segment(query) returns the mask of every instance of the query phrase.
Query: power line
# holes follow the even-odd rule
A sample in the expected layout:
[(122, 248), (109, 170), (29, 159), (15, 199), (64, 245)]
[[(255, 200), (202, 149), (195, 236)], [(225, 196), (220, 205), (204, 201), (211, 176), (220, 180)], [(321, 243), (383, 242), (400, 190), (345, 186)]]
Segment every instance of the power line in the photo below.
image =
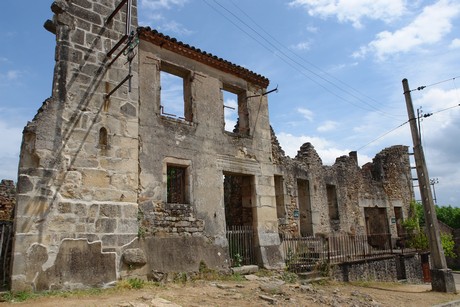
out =
[[(213, 0), (215, 4), (232, 16), (262, 39), (266, 43), (263, 43), (228, 17), (206, 0), (204, 2), (215, 11), (226, 19), (240, 30), (265, 48), (279, 58), (284, 62), (319, 86), (336, 97), (356, 107), (370, 112), (371, 110), (353, 102), (345, 98), (314, 79), (298, 68), (300, 67), (327, 83), (356, 99), (359, 100), (376, 111), (386, 115), (394, 117), (394, 116), (380, 110), (374, 106), (361, 99), (349, 91), (327, 79), (307, 67), (284, 52), (250, 25), (243, 20), (227, 8), (215, 0)], [(284, 48), (295, 55), (299, 58), (308, 63), (307, 61), (302, 58), (268, 34), (271, 38)], [(250, 20), (260, 28), (262, 28), (246, 14), (245, 14)], [(310, 62), (309, 64), (313, 66)], [(264, 30), (265, 33), (268, 33)]]
[(358, 151), (364, 148), (374, 142), (380, 139), (394, 131), (403, 126), (409, 122), (409, 120), (405, 122), (396, 127), (385, 133), (381, 135), (377, 138), (373, 140), (361, 147), (356, 150)]
[[(326, 75), (342, 84), (346, 87), (352, 90), (358, 94), (368, 99), (380, 104), (377, 100), (363, 93), (346, 83), (337, 78), (326, 71), (323, 70), (318, 66), (302, 57), (291, 49), (287, 47), (268, 32), (261, 26), (250, 16), (243, 10), (232, 0), (230, 2), (244, 15), (255, 25), (280, 46), (292, 54), (297, 58), (318, 70), (322, 74)], [(355, 95), (349, 91), (341, 87), (329, 80), (327, 80), (321, 76), (307, 68), (306, 69), (320, 78), (325, 81), (329, 83), (353, 97), (367, 105), (375, 109), (375, 110), (391, 117), (395, 117), (395, 116), (380, 109), (370, 104), (361, 98)], [(260, 36), (262, 35), (255, 30), (251, 28), (254, 31)], [(232, 13), (230, 13), (234, 16), (239, 19), (239, 18)]]
[(423, 85), (411, 90), (410, 91), (410, 92), (415, 91), (420, 91), (428, 87), (430, 87), (444, 83), (450, 81), (454, 81), (455, 83), (455, 79), (460, 77), (460, 76), (457, 76), (455, 77), (440, 81), (424, 86)]

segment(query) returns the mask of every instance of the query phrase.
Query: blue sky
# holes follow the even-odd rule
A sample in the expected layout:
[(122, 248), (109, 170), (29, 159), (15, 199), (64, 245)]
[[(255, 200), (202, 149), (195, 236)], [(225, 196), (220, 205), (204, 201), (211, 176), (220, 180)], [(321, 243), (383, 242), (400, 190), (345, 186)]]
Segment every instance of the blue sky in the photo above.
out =
[[(312, 142), (325, 164), (332, 164), (337, 157), (358, 149), (360, 164), (368, 162), (383, 148), (397, 144), (412, 146), (410, 131), (407, 116), (401, 80), (407, 78), (412, 89), (422, 86), (427, 88), (412, 92), (415, 109), (421, 107), (424, 113), (435, 113), (422, 121), (423, 144), (431, 178), (438, 178), (439, 183), (435, 185), (438, 204), (460, 206), (460, 77), (460, 2), (456, 0), (411, 1), (399, 0), (358, 0), (350, 1), (328, 0), (230, 0), (226, 1), (204, 0), (139, 0), (139, 25), (149, 26), (177, 39), (261, 74), (270, 79), (269, 90), (278, 86), (279, 92), (268, 95), (271, 123), (283, 148), (293, 158), (303, 142)], [(55, 38), (43, 28), (44, 20), (52, 18), (51, 0), (4, 1), (0, 15), (2, 47), (0, 51), (0, 178), (16, 179), (22, 128), (51, 93)]]

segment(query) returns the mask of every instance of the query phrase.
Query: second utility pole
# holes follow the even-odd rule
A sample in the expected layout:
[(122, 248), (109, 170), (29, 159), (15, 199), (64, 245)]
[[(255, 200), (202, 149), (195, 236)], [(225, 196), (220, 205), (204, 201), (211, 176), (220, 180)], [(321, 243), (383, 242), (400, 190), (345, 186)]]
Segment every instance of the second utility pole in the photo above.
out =
[(446, 260), (441, 243), (439, 227), (432, 195), (430, 187), (429, 177), (423, 150), (414, 112), (408, 81), (407, 79), (403, 79), (402, 81), (409, 120), (413, 142), (416, 168), (423, 208), (424, 208), (425, 224), (429, 242), (431, 259), (431, 283), (433, 291), (454, 293), (456, 290), (455, 282), (451, 270), (447, 268)]

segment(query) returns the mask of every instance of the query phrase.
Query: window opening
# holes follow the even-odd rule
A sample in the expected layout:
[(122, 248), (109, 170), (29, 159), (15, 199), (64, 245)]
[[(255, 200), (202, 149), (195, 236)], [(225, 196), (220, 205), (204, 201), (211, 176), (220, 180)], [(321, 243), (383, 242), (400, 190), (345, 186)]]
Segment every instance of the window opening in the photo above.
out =
[(167, 64), (162, 63), (160, 74), (160, 82), (161, 86), (160, 95), (160, 105), (161, 115), (175, 118), (183, 120), (192, 121), (191, 98), (191, 88), (190, 79), (187, 72)]
[(186, 196), (187, 192), (186, 167), (179, 166), (173, 165), (167, 165), (167, 203), (187, 204)]
[(224, 105), (224, 113), (225, 127), (225, 131), (236, 133), (238, 132), (237, 128), (238, 112), (238, 96), (235, 94), (228, 91), (222, 90)]
[(108, 133), (106, 128), (105, 127), (101, 127), (99, 131), (99, 141), (98, 143), (100, 148), (102, 149), (106, 149), (108, 145)]
[(245, 135), (249, 135), (249, 120), (247, 102), (245, 92), (240, 89), (236, 89), (230, 86), (223, 85), (222, 92), (222, 96), (224, 112), (224, 131)]
[(336, 189), (335, 185), (331, 185), (327, 184), (326, 187), (327, 193), (327, 197), (329, 212), (329, 218), (333, 220), (339, 220), (339, 214), (337, 196)]
[(275, 189), (275, 196), (277, 212), (277, 217), (281, 225), (282, 224), (286, 224), (286, 211), (284, 203), (284, 197), (283, 178), (284, 177), (275, 175), (274, 177)]
[(314, 235), (313, 234), (312, 220), (311, 199), (309, 182), (308, 180), (298, 179), (297, 182), (298, 198), (300, 225), (300, 233), (302, 237)]

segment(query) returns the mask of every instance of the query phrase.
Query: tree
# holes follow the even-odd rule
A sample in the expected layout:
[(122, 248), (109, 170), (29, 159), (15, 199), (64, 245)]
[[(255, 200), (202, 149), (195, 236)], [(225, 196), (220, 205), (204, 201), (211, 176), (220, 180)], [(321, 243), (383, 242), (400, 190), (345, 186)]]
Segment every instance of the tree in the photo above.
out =
[(436, 212), (438, 219), (447, 225), (454, 229), (459, 229), (460, 227), (460, 208), (456, 207), (453, 207), (449, 205), (450, 206), (436, 206)]
[[(423, 209), (422, 205), (418, 202), (412, 201), (410, 205), (409, 216), (403, 223), (404, 228), (405, 228), (409, 235), (408, 246), (414, 248), (418, 250), (429, 250), (429, 245), (428, 239), (426, 234), (422, 228), (425, 222), (424, 216)], [(445, 255), (452, 258), (456, 258), (457, 256), (454, 252), (455, 243), (453, 240), (452, 234), (440, 233), (441, 240), (441, 244)], [(454, 214), (453, 212), (458, 210), (453, 210), (453, 208), (449, 206), (450, 209), (445, 210), (441, 210), (443, 214)], [(438, 215), (439, 220), (453, 228), (454, 228), (446, 222), (441, 220)], [(436, 207), (436, 213), (438, 213), (438, 207)], [(450, 220), (450, 223), (453, 224), (453, 221)], [(459, 214), (457, 219), (460, 218)], [(447, 206), (442, 208), (448, 208)]]

